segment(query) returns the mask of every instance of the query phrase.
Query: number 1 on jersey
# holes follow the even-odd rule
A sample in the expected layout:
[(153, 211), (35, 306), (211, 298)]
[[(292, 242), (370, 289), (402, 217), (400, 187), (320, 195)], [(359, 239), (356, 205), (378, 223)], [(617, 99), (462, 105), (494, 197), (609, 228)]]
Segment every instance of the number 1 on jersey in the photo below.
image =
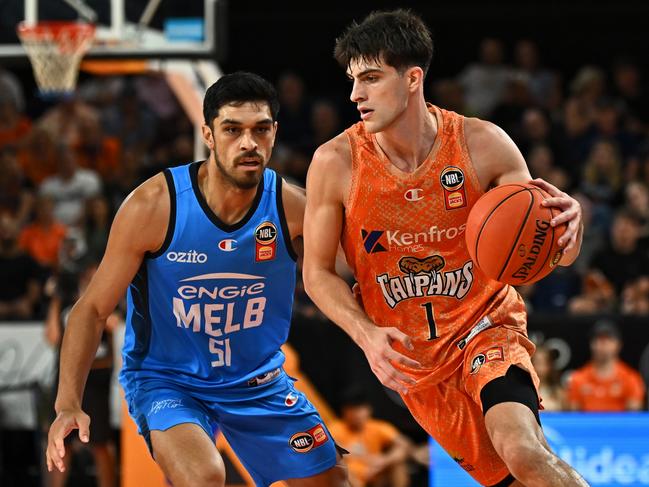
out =
[(427, 302), (421, 305), (421, 306), (425, 308), (426, 313), (426, 317), (429, 329), (429, 336), (427, 340), (432, 340), (438, 338), (435, 321), (432, 303), (431, 302)]

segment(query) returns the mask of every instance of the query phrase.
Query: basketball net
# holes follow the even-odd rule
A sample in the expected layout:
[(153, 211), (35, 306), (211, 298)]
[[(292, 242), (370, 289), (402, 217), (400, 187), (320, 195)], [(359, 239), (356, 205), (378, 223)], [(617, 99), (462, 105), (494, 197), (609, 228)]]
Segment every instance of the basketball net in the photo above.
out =
[(85, 23), (57, 21), (46, 21), (31, 25), (21, 22), (17, 28), (17, 32), (31, 62), (37, 84), (42, 95), (64, 95), (73, 92), (76, 86), (80, 62), (82, 58), (92, 45), (95, 32), (95, 26)]

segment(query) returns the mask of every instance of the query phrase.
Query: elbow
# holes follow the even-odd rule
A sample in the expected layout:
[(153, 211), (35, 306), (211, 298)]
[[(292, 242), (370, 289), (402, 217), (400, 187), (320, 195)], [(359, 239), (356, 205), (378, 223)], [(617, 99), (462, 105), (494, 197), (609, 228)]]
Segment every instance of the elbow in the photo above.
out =
[(313, 290), (315, 283), (314, 273), (313, 269), (309, 266), (305, 265), (302, 272), (302, 277), (304, 289), (308, 296), (313, 300)]

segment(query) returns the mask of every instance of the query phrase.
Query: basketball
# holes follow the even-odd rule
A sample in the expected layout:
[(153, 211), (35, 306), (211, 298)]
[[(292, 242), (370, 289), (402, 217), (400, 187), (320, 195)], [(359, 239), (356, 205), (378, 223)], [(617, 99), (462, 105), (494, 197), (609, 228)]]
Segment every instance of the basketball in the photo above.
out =
[(566, 229), (565, 223), (553, 228), (550, 223), (551, 219), (559, 214), (559, 209), (541, 206), (542, 201), (550, 196), (539, 187), (529, 184), (508, 184), (494, 188), (479, 198), (471, 210), (468, 218), (466, 230), (466, 240), (468, 251), (474, 262), (488, 277), (507, 284), (520, 285), (533, 283), (548, 275), (556, 266), (562, 255), (562, 251), (556, 242)]

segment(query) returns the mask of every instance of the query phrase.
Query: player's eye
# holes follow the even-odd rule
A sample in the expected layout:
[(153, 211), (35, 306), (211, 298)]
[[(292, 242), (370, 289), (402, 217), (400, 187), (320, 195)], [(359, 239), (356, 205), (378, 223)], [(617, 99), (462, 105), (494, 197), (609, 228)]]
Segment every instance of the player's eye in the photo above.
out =
[(240, 131), (241, 130), (237, 127), (226, 127), (225, 129), (224, 127), (224, 132), (226, 132), (228, 134), (234, 135), (239, 133)]

